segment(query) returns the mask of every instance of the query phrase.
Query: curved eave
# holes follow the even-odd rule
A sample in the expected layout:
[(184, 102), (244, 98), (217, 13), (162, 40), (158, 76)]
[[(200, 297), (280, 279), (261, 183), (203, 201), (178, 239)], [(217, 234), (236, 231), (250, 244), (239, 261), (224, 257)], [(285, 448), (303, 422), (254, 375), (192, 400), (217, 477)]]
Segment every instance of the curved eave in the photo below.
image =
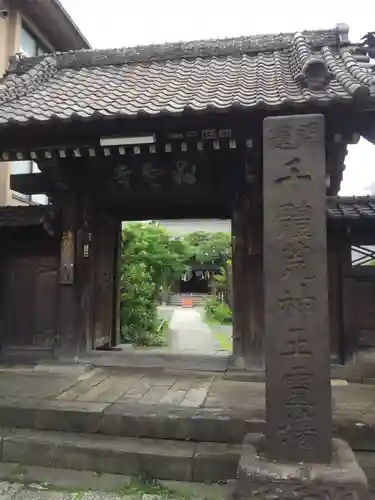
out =
[(189, 105), (184, 109), (172, 111), (164, 109), (155, 111), (141, 110), (135, 113), (120, 112), (111, 114), (96, 111), (89, 115), (84, 115), (74, 112), (67, 116), (62, 117), (61, 115), (53, 114), (51, 116), (38, 119), (34, 117), (28, 120), (19, 120), (13, 117), (9, 118), (7, 122), (0, 120), (0, 129), (20, 128), (49, 125), (97, 122), (98, 121), (132, 120), (144, 118), (158, 119), (159, 118), (181, 118), (186, 117), (223, 114), (226, 115), (233, 112), (240, 113), (262, 112), (265, 114), (272, 114), (278, 112), (286, 112), (291, 110), (295, 110), (299, 112), (312, 107), (319, 107), (326, 109), (331, 106), (343, 105), (348, 108), (361, 106), (360, 107), (369, 111), (375, 111), (375, 96), (370, 97), (364, 101), (358, 102), (349, 95), (344, 97), (342, 96), (324, 97), (316, 98), (312, 97), (302, 101), (286, 100), (280, 103), (273, 105), (260, 100), (256, 105), (234, 104), (227, 106), (208, 106), (199, 108)]

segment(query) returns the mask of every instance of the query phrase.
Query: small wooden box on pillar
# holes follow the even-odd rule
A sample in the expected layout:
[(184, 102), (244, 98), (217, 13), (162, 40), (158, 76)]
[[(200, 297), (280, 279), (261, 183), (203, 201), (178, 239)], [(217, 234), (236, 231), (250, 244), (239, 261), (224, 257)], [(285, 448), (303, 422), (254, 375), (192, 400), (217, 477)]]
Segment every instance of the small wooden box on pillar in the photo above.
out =
[(302, 500), (306, 498), (343, 498), (362, 499), (367, 497), (368, 490), (366, 478), (349, 446), (340, 440), (332, 440), (330, 370), (330, 349), (326, 233), (326, 184), (324, 115), (315, 114), (265, 118), (263, 125), (263, 188), (264, 218), (263, 222), (264, 262), (266, 396), (266, 435), (261, 437), (247, 436), (244, 445), (244, 451), (240, 461), (236, 494), (236, 499), (275, 498)]

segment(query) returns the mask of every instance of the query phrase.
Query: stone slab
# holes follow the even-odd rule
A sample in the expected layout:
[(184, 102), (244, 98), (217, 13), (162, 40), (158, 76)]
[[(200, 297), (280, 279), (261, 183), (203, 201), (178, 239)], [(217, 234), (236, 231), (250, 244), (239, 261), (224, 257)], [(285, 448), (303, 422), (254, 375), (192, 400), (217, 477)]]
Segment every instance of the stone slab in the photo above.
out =
[(194, 481), (205, 481), (208, 477), (213, 481), (223, 482), (232, 479), (236, 478), (239, 459), (241, 455), (241, 445), (221, 443), (198, 443), (194, 458), (194, 464), (193, 477)]
[(265, 455), (265, 441), (263, 436), (248, 435), (245, 439), (243, 450), (238, 469), (238, 476), (233, 497), (237, 500), (252, 500), (256, 498), (288, 499), (303, 500), (307, 498), (345, 500), (368, 500), (369, 491), (366, 476), (358, 464), (354, 454), (348, 444), (341, 440), (333, 439), (332, 444), (333, 456), (332, 461), (329, 465), (308, 463), (284, 463), (273, 461), (268, 461)]
[(229, 410), (213, 409), (198, 409), (167, 407), (144, 407), (119, 403), (112, 405), (103, 412), (100, 428), (102, 434), (125, 436), (150, 437), (164, 439), (200, 441), (220, 442), (224, 440), (230, 443), (241, 443), (245, 434), (249, 432), (261, 432), (264, 427), (264, 420), (248, 417), (248, 412), (234, 413)]
[(130, 353), (126, 352), (113, 352), (109, 353), (97, 351), (93, 351), (88, 354), (80, 357), (79, 363), (90, 364), (97, 367), (108, 367), (127, 368), (132, 367), (137, 368), (142, 367), (147, 369), (154, 368), (196, 371), (211, 372), (225, 372), (228, 366), (229, 354), (217, 356), (193, 354), (156, 353), (142, 352), (135, 351)]
[[(10, 463), (0, 463), (0, 479), (1, 481), (5, 481), (9, 479), (10, 478), (12, 478), (12, 482), (16, 481), (17, 479), (18, 478), (14, 475), (19, 469), (19, 465), (14, 463), (8, 462)], [(23, 481), (18, 481), (21, 482)]]
[(24, 428), (46, 430), (57, 430), (71, 432), (83, 432), (94, 433), (99, 431), (101, 417), (103, 410), (109, 405), (102, 403), (86, 403), (71, 401), (50, 400), (10, 398), (2, 398), (0, 401), (0, 427), (11, 428)]
[(71, 434), (47, 431), (29, 431), (25, 430), (7, 431), (2, 430), (2, 462), (16, 462), (27, 465), (34, 465), (81, 470), (89, 470), (101, 473), (109, 473), (131, 475), (146, 473), (152, 476), (162, 478), (188, 481), (192, 480), (193, 472), (193, 458), (196, 446), (194, 443), (160, 440), (111, 437), (96, 435)]
[(13, 373), (10, 369), (9, 371), (0, 373), (0, 397), (38, 398), (54, 398), (67, 389), (76, 383), (77, 379), (75, 376), (52, 376), (50, 377), (43, 373)]
[(60, 363), (43, 363), (37, 363), (33, 368), (34, 373), (42, 373), (54, 376), (62, 376), (62, 375), (71, 377), (73, 375), (80, 376), (91, 371), (92, 367), (89, 365), (84, 365)]
[(100, 369), (96, 368), (88, 373), (87, 376), (80, 380), (76, 380), (76, 383), (74, 384), (66, 390), (59, 393), (58, 399), (66, 401), (72, 401), (77, 399), (87, 393), (91, 389), (99, 384), (109, 377), (108, 373)]
[(270, 458), (282, 461), (292, 461), (329, 462), (331, 457), (331, 436), (330, 361), (326, 231), (326, 179), (324, 115), (320, 114), (267, 117), (263, 123), (264, 278), (264, 303), (265, 333), (267, 452)]

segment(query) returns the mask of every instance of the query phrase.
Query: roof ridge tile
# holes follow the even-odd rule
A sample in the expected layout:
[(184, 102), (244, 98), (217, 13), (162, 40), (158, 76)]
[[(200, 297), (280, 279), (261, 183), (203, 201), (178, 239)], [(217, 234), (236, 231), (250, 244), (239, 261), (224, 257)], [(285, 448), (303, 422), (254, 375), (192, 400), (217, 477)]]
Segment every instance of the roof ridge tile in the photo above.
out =
[[(26, 72), (19, 76), (8, 71), (8, 72), (2, 82), (0, 80), (0, 105), (25, 95), (39, 86), (41, 82), (48, 80), (51, 76), (57, 72), (59, 68), (56, 60), (53, 56), (49, 55), (36, 63), (35, 65)], [(19, 58), (19, 53), (11, 59), (11, 65), (17, 62), (17, 58)]]
[[(296, 32), (258, 35), (179, 42), (158, 44), (142, 45), (112, 49), (94, 49), (64, 52), (56, 52), (54, 56), (62, 69), (67, 68), (78, 69), (90, 66), (100, 66), (139, 63), (162, 62), (168, 60), (193, 59), (200, 57), (221, 57), (248, 54), (257, 54), (261, 52), (273, 52), (290, 48), (293, 44)], [(330, 30), (315, 30), (305, 31), (300, 34), (305, 37), (307, 44), (314, 48), (319, 48), (325, 45), (330, 46), (340, 44), (338, 29)], [(47, 56), (39, 56), (33, 58), (23, 57), (19, 59), (18, 63), (11, 72), (21, 74)]]

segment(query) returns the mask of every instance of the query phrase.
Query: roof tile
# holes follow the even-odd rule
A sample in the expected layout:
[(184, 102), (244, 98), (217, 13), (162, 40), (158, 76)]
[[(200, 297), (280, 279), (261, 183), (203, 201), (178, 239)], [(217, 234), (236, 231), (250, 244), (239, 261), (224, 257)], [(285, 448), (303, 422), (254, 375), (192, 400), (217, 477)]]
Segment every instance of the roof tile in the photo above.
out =
[(57, 54), (36, 58), (22, 58), (12, 61), (8, 75), (0, 85), (0, 125), (57, 119), (63, 120), (101, 116), (112, 117), (125, 117), (140, 114), (181, 113), (186, 110), (201, 111), (210, 109), (227, 110), (236, 106), (253, 109), (259, 107), (278, 108), (288, 104), (302, 105), (314, 101), (326, 104), (333, 100), (349, 101), (357, 97), (375, 98), (375, 75), (355, 57), (356, 47), (347, 44), (341, 45), (338, 30), (330, 30), (291, 34), (269, 35), (129, 48), (117, 50), (82, 51)]
[(347, 219), (356, 220), (375, 219), (375, 198), (370, 196), (346, 197), (339, 197), (329, 197), (327, 200), (327, 205), (328, 217), (334, 219)]

